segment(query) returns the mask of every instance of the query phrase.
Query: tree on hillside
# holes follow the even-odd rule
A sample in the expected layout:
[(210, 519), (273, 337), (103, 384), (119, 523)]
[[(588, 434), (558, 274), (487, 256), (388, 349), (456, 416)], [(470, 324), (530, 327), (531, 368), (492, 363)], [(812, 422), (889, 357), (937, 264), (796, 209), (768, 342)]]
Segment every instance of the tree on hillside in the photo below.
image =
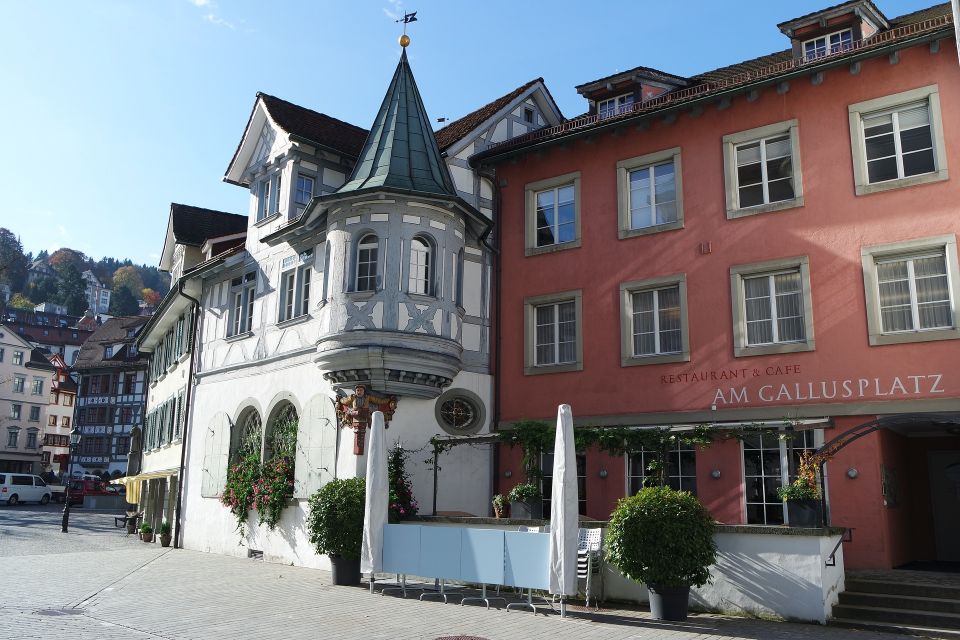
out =
[(31, 300), (21, 293), (17, 293), (11, 297), (7, 304), (11, 309), (33, 310), (36, 305)]
[(127, 289), (132, 297), (138, 296), (144, 287), (143, 280), (137, 268), (132, 265), (120, 267), (113, 275), (112, 280), (112, 286), (115, 295), (120, 289)]
[(157, 292), (150, 288), (144, 288), (141, 292), (142, 299), (146, 304), (151, 306), (155, 306), (162, 300), (162, 296)]
[(40, 302), (50, 302), (60, 304), (58, 280), (52, 277), (40, 277), (26, 287), (25, 292), (30, 299)]
[(162, 272), (155, 266), (141, 265), (139, 269), (144, 282), (145, 287), (153, 289), (162, 296), (166, 294), (170, 288), (170, 279), (169, 274)]
[(29, 264), (20, 241), (11, 231), (5, 228), (0, 228), (0, 282), (8, 284), (13, 292), (22, 292), (26, 282)]
[(47, 263), (58, 271), (62, 270), (68, 265), (72, 265), (79, 273), (86, 269), (87, 258), (82, 252), (68, 248), (60, 248), (51, 255)]
[(109, 314), (117, 316), (122, 316), (137, 315), (139, 312), (139, 303), (127, 287), (121, 286), (114, 290), (112, 295), (109, 310)]
[(69, 315), (82, 315), (88, 307), (88, 302), (86, 294), (86, 284), (77, 268), (72, 263), (68, 263), (59, 270), (60, 278), (58, 290), (59, 303), (65, 306)]

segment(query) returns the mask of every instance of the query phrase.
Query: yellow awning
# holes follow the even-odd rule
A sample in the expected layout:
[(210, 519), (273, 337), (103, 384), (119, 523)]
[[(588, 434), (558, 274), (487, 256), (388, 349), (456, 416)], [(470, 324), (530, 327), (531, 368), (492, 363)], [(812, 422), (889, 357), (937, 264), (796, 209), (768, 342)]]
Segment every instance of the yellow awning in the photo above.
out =
[(142, 481), (147, 480), (160, 478), (174, 476), (179, 474), (179, 469), (167, 469), (163, 470), (147, 472), (133, 476), (129, 476), (111, 480), (109, 484), (118, 484), (126, 486), (126, 502), (133, 504), (139, 504), (141, 485)]

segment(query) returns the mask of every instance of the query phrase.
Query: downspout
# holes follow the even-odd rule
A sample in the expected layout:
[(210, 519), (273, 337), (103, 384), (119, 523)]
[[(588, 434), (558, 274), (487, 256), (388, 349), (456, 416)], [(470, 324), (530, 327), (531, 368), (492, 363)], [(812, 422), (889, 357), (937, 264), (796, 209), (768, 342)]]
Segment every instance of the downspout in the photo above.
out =
[(186, 394), (184, 400), (184, 408), (188, 415), (184, 420), (183, 432), (181, 436), (181, 454), (175, 511), (176, 533), (173, 544), (174, 548), (182, 548), (182, 504), (185, 469), (185, 460), (193, 414), (191, 407), (194, 383), (194, 373), (198, 365), (198, 360), (196, 356), (199, 333), (200, 315), (200, 301), (190, 296), (184, 292), (185, 279), (181, 278), (178, 282), (178, 294), (192, 302), (192, 310), (191, 341), (190, 345), (191, 355), (191, 365), (188, 371)]
[[(483, 178), (490, 180), (493, 194), (492, 212), (491, 216), (493, 224), (493, 245), (490, 244), (486, 236), (481, 239), (482, 243), (492, 254), (494, 265), (494, 308), (492, 313), (495, 338), (493, 347), (491, 351), (494, 361), (493, 374), (494, 378), (491, 417), (491, 431), (495, 431), (500, 420), (501, 359), (500, 354), (501, 332), (501, 284), (502, 274), (499, 248), (501, 235), (501, 225), (498, 219), (501, 207), (501, 194), (495, 171), (483, 171), (478, 169), (477, 173)], [(499, 457), (500, 449), (497, 443), (492, 443), (493, 453), (491, 460), (491, 491), (495, 491), (498, 485), (500, 462)]]

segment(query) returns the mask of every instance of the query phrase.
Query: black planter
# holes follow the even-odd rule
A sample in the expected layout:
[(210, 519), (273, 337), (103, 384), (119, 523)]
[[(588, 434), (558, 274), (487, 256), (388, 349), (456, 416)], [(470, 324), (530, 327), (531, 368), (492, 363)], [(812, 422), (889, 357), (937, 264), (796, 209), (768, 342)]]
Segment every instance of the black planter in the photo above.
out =
[(330, 555), (332, 571), (332, 585), (349, 586), (359, 585), (361, 581), (360, 563), (360, 559), (347, 559), (342, 557)]
[(789, 524), (792, 527), (817, 528), (821, 526), (820, 500), (816, 499), (805, 499), (803, 500), (788, 500), (787, 504)]
[(517, 519), (542, 519), (542, 501), (538, 499), (531, 502), (519, 502), (511, 501), (510, 506), (510, 513), (512, 518)]
[(654, 619), (673, 621), (686, 621), (688, 614), (689, 594), (690, 586), (674, 587), (667, 587), (648, 584), (649, 602), (651, 614)]

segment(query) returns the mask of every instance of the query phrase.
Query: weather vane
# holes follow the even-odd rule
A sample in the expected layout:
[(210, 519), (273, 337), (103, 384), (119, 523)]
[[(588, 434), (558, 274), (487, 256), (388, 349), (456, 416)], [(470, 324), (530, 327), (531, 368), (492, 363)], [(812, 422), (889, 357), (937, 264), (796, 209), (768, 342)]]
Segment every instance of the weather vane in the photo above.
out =
[(407, 25), (417, 20), (416, 16), (417, 12), (416, 11), (409, 13), (404, 13), (404, 16), (400, 19), (399, 19), (394, 22), (400, 23), (402, 22), (404, 26), (404, 31), (399, 40), (401, 47), (406, 47), (410, 44), (410, 39), (406, 32)]

